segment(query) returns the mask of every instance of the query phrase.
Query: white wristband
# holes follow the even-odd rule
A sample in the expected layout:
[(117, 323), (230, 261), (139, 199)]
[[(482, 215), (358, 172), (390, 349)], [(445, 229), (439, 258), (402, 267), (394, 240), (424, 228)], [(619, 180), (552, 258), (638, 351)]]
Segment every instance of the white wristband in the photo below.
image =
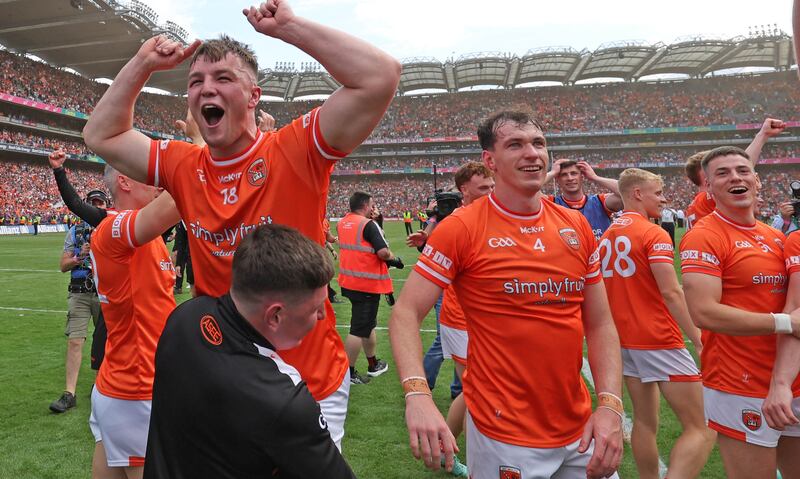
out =
[(773, 316), (775, 323), (775, 334), (792, 334), (793, 330), (791, 320), (791, 315), (784, 313), (769, 313)]

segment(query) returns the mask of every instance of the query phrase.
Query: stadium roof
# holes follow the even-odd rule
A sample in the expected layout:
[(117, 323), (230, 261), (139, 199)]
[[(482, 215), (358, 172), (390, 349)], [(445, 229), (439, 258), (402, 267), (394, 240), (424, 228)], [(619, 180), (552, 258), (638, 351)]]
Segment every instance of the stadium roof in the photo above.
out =
[[(793, 66), (792, 38), (782, 32), (771, 31), (755, 36), (726, 39), (686, 38), (669, 45), (661, 44), (650, 45), (639, 42), (619, 42), (602, 45), (595, 51), (577, 51), (569, 47), (550, 47), (531, 50), (522, 56), (499, 52), (469, 54), (442, 62), (432, 58), (412, 58), (404, 61), (399, 90), (401, 94), (422, 90), (442, 90), (452, 92), (475, 86), (492, 86), (511, 88), (534, 82), (548, 81), (569, 84), (595, 78), (616, 78), (632, 82), (651, 75), (676, 74), (700, 77), (719, 71), (736, 68), (761, 67), (784, 70)], [(158, 15), (148, 6), (136, 0), (0, 0), (0, 43), (10, 49), (38, 56), (54, 66), (69, 67), (90, 78), (114, 78), (125, 62), (135, 54), (142, 42), (156, 34), (162, 33), (185, 43), (187, 34), (182, 27), (170, 21), (159, 23)], [(340, 85), (326, 73), (314, 70), (297, 72), (292, 67), (284, 70), (261, 69), (260, 81), (264, 94), (289, 100), (305, 96), (330, 94)], [(185, 93), (188, 65), (173, 70), (155, 73), (147, 85), (179, 94)]]
[[(136, 0), (126, 1), (104, 0), (1, 0), (0, 5), (0, 16), (3, 20), (0, 26), (0, 43), (10, 49), (34, 55), (55, 66), (72, 68), (88, 78), (114, 78), (125, 63), (136, 53), (143, 42), (154, 35), (162, 33), (185, 43), (186, 30), (169, 20), (159, 25), (158, 15), (150, 7)], [(185, 92), (188, 66), (184, 65), (174, 70), (154, 73), (147, 85), (177, 93)]]

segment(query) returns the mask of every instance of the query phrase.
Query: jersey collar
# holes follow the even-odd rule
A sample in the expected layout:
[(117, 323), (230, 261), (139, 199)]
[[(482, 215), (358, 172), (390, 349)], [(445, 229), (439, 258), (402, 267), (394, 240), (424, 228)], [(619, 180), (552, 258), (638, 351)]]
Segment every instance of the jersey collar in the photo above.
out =
[(739, 229), (750, 230), (755, 229), (757, 225), (757, 222), (750, 225), (745, 225), (737, 222), (723, 215), (720, 211), (715, 209), (712, 214), (717, 216), (723, 221)]
[(502, 205), (493, 192), (488, 195), (488, 200), (497, 211), (504, 215), (515, 219), (526, 220), (531, 220), (538, 219), (541, 215), (545, 199), (541, 197), (540, 207), (539, 211), (533, 214), (526, 214), (514, 212)]
[(211, 156), (209, 148), (209, 155), (211, 158), (211, 162), (213, 165), (223, 167), (233, 165), (250, 156), (254, 152), (266, 135), (261, 131), (257, 129), (257, 135), (252, 144), (243, 151), (230, 157), (221, 158), (217, 159)]

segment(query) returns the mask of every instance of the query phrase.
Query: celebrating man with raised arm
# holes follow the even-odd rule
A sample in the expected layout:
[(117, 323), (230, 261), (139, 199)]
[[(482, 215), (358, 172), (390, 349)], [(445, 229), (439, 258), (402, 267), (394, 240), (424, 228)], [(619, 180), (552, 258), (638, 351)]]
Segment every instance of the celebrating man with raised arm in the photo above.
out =
[[(271, 0), (243, 11), (248, 21), (258, 32), (294, 45), (318, 60), (342, 86), (321, 105), (276, 132), (260, 132), (254, 115), (262, 93), (257, 84), (257, 62), (250, 48), (226, 36), (185, 47), (160, 35), (145, 42), (132, 60), (123, 68), (96, 107), (84, 130), (85, 141), (92, 149), (126, 175), (167, 189), (173, 196), (187, 226), (199, 295), (221, 296), (228, 290), (233, 254), (245, 234), (260, 224), (275, 223), (294, 227), (321, 245), (325, 241), (320, 219), (324, 216), (330, 175), (335, 162), (361, 143), (379, 122), (398, 86), (400, 67), (396, 60), (374, 47), (347, 34), (295, 16), (285, 0)], [(340, 444), (349, 392), (348, 365), (341, 340), (336, 331), (332, 307), (326, 305), (327, 315), (297, 348), (280, 352), (284, 359), (299, 370), (326, 417), (333, 439)], [(188, 84), (188, 106), (207, 145), (201, 147), (177, 141), (153, 141), (132, 128), (133, 107), (137, 96), (152, 72), (172, 68), (192, 56)]]
[[(484, 164), (495, 174), (495, 191), (454, 212), (439, 224), (427, 243), (394, 308), (390, 322), (390, 338), (406, 401), (406, 418), (412, 452), (430, 468), (439, 468), (442, 452), (451, 470), (456, 442), (431, 397), (424, 375), (419, 325), (444, 288), (453, 285), (469, 330), (469, 352), (463, 390), (467, 406), (467, 461), (471, 477), (527, 477), (535, 470), (536, 476), (575, 479), (614, 477), (622, 455), (621, 354), (600, 271), (595, 239), (588, 221), (578, 212), (544, 200), (541, 191), (549, 161), (545, 138), (540, 124), (524, 112), (503, 111), (487, 119), (478, 130)], [(584, 335), (598, 396), (598, 407), (593, 413), (591, 399), (581, 376)], [(526, 366), (509, 375), (508, 357), (522, 362)]]

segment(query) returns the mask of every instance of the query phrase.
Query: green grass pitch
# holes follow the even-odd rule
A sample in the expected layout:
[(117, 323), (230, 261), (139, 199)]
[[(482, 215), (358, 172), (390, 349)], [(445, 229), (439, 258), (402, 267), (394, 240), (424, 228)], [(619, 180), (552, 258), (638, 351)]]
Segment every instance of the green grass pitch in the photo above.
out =
[[(90, 408), (89, 394), (94, 374), (89, 367), (87, 344), (78, 386), (76, 408), (62, 415), (50, 414), (48, 404), (60, 395), (64, 386), (64, 358), (66, 343), (63, 332), (65, 322), (67, 274), (58, 273), (58, 264), (64, 237), (61, 233), (37, 236), (0, 236), (0, 478), (61, 479), (89, 477), (93, 442), (88, 423)], [(378, 355), (390, 363), (390, 371), (369, 384), (352, 388), (343, 446), (344, 454), (359, 478), (375, 479), (452, 477), (445, 473), (428, 471), (411, 456), (404, 420), (404, 402), (392, 359), (386, 329), (379, 329)], [(416, 250), (405, 247), (403, 223), (389, 221), (385, 232), (392, 248), (408, 265), (404, 270), (390, 269), (398, 293), (417, 256)], [(665, 462), (680, 430), (677, 420), (666, 405), (662, 405), (659, 447)], [(443, 412), (450, 403), (449, 380), (452, 376), (452, 363), (445, 361), (433, 397)], [(702, 474), (702, 478), (721, 478), (725, 475), (716, 449)], [(619, 475), (625, 479), (638, 477), (629, 448), (627, 448)], [(349, 324), (349, 303), (335, 304), (338, 324)], [(379, 327), (386, 327), (391, 308), (383, 301), (379, 313)], [(422, 325), (424, 330), (436, 330), (432, 312)], [(510, 360), (507, 373), (512, 375), (525, 366)], [(425, 349), (433, 341), (435, 333), (423, 332), (422, 336)], [(361, 371), (366, 371), (366, 361), (362, 355), (357, 366)], [(462, 460), (466, 449), (463, 436), (459, 441)], [(626, 398), (626, 409), (631, 412), (630, 403)], [(339, 328), (342, 336), (348, 331), (344, 328)], [(178, 299), (185, 300), (190, 296), (185, 294)]]

